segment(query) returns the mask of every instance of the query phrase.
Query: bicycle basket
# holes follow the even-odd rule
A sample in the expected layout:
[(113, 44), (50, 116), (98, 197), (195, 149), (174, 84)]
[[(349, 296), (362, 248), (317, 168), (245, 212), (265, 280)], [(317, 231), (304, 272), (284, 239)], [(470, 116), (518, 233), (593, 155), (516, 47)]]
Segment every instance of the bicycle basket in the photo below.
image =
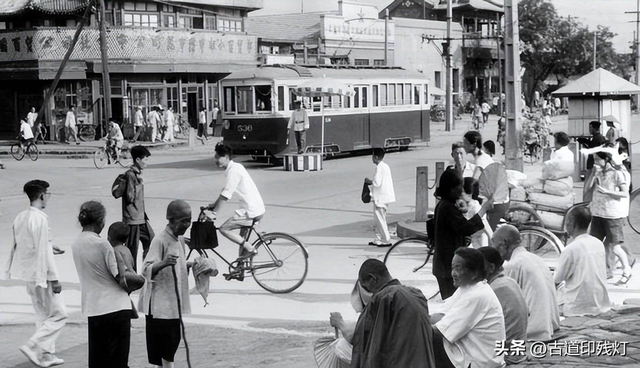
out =
[(219, 244), (218, 243), (216, 227), (212, 221), (206, 221), (206, 217), (200, 216), (197, 222), (192, 222), (189, 249), (212, 249), (216, 248)]

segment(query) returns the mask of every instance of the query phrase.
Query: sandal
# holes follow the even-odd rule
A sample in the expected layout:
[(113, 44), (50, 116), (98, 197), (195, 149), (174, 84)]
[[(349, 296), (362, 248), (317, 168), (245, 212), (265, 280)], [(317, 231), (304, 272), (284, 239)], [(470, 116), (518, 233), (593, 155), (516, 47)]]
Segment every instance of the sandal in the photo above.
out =
[(615, 283), (616, 286), (619, 286), (626, 285), (632, 276), (632, 274), (626, 275), (623, 274), (621, 278), (618, 282)]

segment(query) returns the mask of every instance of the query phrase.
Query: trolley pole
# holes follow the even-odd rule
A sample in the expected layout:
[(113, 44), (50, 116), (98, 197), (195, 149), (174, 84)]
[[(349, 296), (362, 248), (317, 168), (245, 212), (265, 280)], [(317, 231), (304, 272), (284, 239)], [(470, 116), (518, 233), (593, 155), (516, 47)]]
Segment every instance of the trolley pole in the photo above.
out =
[(455, 128), (454, 124), (453, 113), (452, 78), (451, 51), (451, 39), (452, 17), (452, 0), (447, 0), (447, 28), (446, 51), (446, 116), (445, 131), (450, 131)]
[(388, 28), (389, 14), (389, 10), (385, 8), (385, 19), (384, 17), (385, 22), (385, 26), (384, 45), (384, 65), (388, 67)]
[(506, 82), (507, 113), (506, 136), (506, 165), (507, 169), (523, 171), (523, 157), (521, 137), (522, 125), (521, 116), (522, 112), (521, 99), (521, 87), (519, 78), (520, 74), (519, 37), (518, 10), (518, 0), (505, 0), (505, 38)]
[(108, 47), (106, 37), (105, 7), (105, 0), (99, 0), (100, 30), (100, 37), (101, 59), (102, 66), (103, 88), (103, 95), (105, 111), (105, 124), (112, 117), (111, 102), (111, 89), (108, 65)]

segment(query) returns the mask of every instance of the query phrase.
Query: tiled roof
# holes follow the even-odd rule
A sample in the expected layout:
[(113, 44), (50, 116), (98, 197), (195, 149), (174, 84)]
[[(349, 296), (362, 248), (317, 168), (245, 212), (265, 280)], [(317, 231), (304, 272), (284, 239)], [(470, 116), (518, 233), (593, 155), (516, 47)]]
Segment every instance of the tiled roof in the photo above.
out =
[[(452, 0), (452, 9), (454, 10), (458, 8), (467, 8), (477, 10), (483, 10), (497, 12), (504, 12), (504, 0)], [(447, 0), (441, 0), (439, 4), (434, 8), (437, 10), (447, 9)]]
[(321, 14), (317, 13), (305, 13), (303, 14), (290, 14), (249, 17), (245, 19), (245, 29), (247, 33), (258, 36), (263, 39), (274, 41), (280, 41), (299, 42), (308, 39), (314, 39), (319, 35), (321, 28)]
[(0, 3), (0, 15), (12, 15), (29, 9), (41, 11), (46, 13), (57, 14), (68, 14), (75, 13), (86, 7), (90, 0), (2, 0)]

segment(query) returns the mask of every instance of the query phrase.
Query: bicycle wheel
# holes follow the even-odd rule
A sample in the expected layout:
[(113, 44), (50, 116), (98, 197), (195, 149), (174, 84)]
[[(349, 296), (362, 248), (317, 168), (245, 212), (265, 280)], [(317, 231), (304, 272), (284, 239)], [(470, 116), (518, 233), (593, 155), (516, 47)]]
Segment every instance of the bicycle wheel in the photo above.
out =
[(127, 150), (122, 149), (120, 153), (120, 158), (118, 162), (121, 166), (127, 168), (131, 166), (132, 164), (132, 159), (131, 155), (130, 150), (126, 149)]
[(521, 243), (528, 251), (541, 257), (549, 267), (551, 270), (555, 270), (560, 255), (564, 248), (564, 246), (557, 236), (548, 230), (541, 227), (520, 227)]
[(36, 161), (38, 159), (39, 153), (37, 146), (34, 144), (32, 143), (27, 146), (26, 153), (32, 161)]
[(108, 157), (107, 159), (107, 154), (104, 148), (99, 148), (94, 154), (93, 161), (94, 159), (94, 164), (96, 168), (100, 169), (104, 168), (107, 163)]
[(627, 219), (630, 226), (636, 233), (640, 234), (640, 189), (635, 189), (631, 194), (630, 198), (629, 215)]
[(250, 272), (257, 283), (264, 289), (273, 293), (288, 293), (298, 288), (304, 281), (306, 277), (308, 269), (308, 253), (300, 241), (290, 235), (282, 233), (270, 233), (262, 236), (263, 242), (259, 239), (255, 242), (258, 253), (250, 260)]
[(82, 141), (91, 141), (95, 140), (95, 136), (96, 132), (94, 127), (91, 125), (84, 125), (80, 130), (78, 133), (78, 138)]
[(384, 259), (384, 262), (392, 276), (400, 281), (403, 285), (412, 286), (418, 288), (424, 285), (426, 280), (431, 276), (431, 267), (426, 267), (431, 256), (428, 241), (418, 238), (407, 238), (396, 242), (387, 252)]
[(11, 154), (15, 160), (20, 161), (24, 158), (25, 153), (23, 149), (22, 149), (18, 143), (12, 145), (10, 150), (11, 152)]

